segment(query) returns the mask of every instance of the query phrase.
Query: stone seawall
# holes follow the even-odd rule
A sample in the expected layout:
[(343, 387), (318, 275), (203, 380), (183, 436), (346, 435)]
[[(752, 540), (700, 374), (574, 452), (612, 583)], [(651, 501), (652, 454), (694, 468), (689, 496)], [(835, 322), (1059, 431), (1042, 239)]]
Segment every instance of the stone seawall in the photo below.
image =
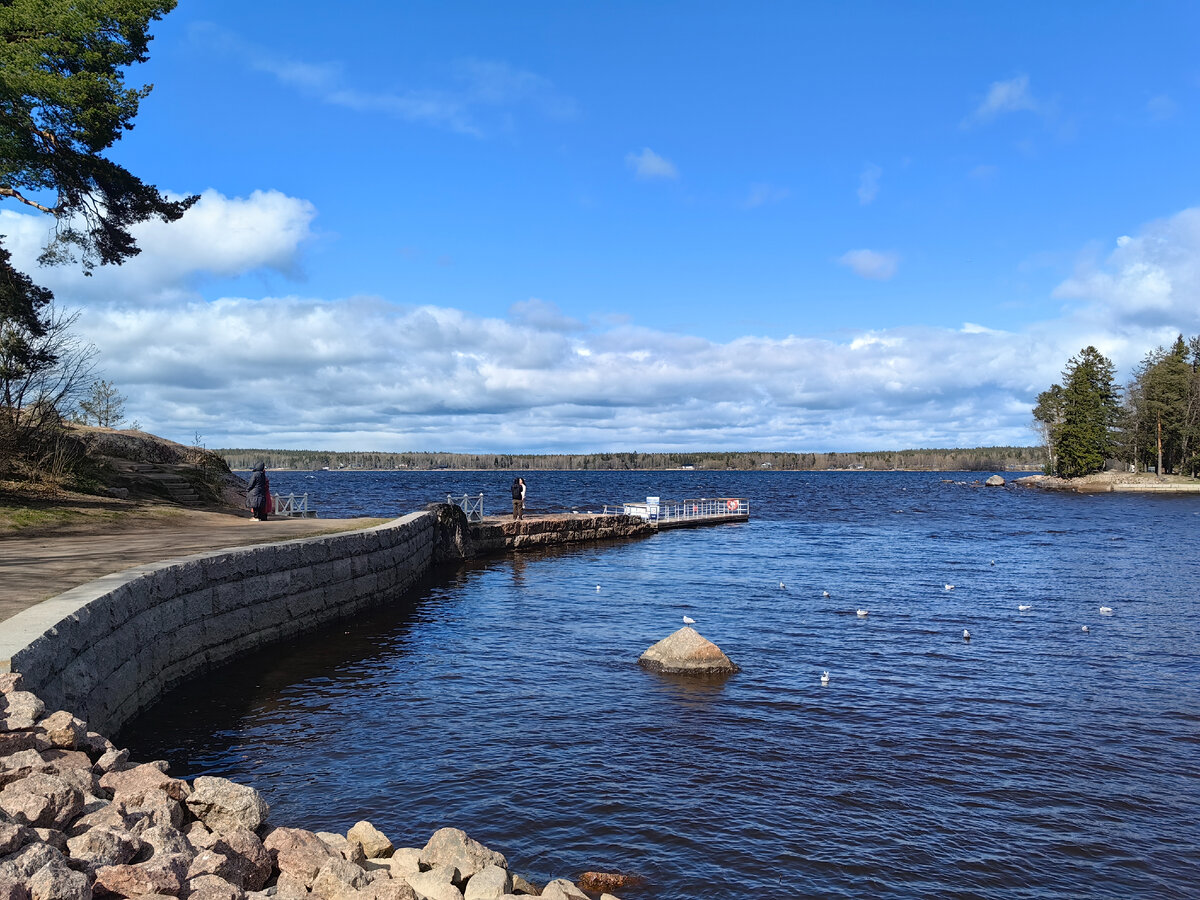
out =
[(0, 667), (23, 674), (26, 686), (53, 708), (64, 708), (109, 734), (176, 684), (246, 651), (317, 628), (327, 622), (397, 598), (429, 571), (433, 563), (435, 515), (422, 511), (366, 530), (206, 553), (134, 568), (90, 582), (21, 612), (4, 623), (0, 640)]
[(22, 673), (25, 685), (53, 709), (66, 709), (104, 733), (111, 733), (180, 682), (255, 648), (289, 638), (367, 608), (396, 601), (438, 563), (555, 545), (652, 535), (654, 526), (636, 517), (579, 515), (469, 523), (459, 507), (441, 504), (370, 529), (204, 553), (132, 568), (80, 586), (18, 613), (0, 626), (0, 671)]

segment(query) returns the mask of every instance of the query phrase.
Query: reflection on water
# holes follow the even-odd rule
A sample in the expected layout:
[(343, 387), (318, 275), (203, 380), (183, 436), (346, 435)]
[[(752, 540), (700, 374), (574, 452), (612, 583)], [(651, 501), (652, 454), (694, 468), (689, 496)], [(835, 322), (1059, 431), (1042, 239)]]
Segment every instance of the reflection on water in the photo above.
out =
[[(372, 613), (226, 667), (172, 694), (121, 735), (141, 758), (168, 757), (176, 774), (213, 773), (246, 780), (267, 793), (274, 822), (342, 832), (361, 817), (372, 820), (400, 845), (421, 845), (435, 828), (451, 823), (506, 854), (516, 869), (540, 880), (596, 868), (637, 872), (649, 882), (625, 898), (857, 896), (1066, 897), (1189, 896), (1197, 862), (1196, 822), (1200, 820), (1200, 554), (1196, 535), (1200, 498), (1046, 494), (973, 486), (974, 477), (889, 473), (531, 473), (534, 502), (567, 507), (599, 498), (742, 495), (753, 500), (749, 524), (668, 533), (639, 541), (530, 554), (464, 565)], [(345, 504), (378, 516), (396, 497), (413, 509), (449, 490), (502, 494), (510, 473), (323, 474)], [(690, 682), (641, 670), (637, 655), (679, 626), (685, 613), (743, 669), (721, 682)]]

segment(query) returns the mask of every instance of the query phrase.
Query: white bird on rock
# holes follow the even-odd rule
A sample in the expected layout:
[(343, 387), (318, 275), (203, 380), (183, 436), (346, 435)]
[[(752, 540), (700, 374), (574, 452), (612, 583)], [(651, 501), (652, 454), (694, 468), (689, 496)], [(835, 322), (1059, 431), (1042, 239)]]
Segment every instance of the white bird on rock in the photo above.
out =
[(968, 641), (972, 638), (969, 630), (965, 629), (963, 631), (963, 637), (964, 641)]
[(682, 619), (685, 625), (691, 625), (695, 624), (695, 620), (685, 614)]
[(870, 612), (866, 609), (857, 609), (857, 617), (867, 617)]
[(828, 685), (830, 678), (828, 671), (824, 671), (821, 676), (820, 680), (823, 685)]

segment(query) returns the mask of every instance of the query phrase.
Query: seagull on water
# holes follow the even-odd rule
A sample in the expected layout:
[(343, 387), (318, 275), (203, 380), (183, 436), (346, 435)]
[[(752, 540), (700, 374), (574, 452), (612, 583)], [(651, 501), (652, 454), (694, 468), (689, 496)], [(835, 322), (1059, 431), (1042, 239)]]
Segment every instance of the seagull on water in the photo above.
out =
[(867, 617), (870, 612), (866, 609), (857, 609), (857, 617)]
[(1088, 625), (1083, 625), (1082, 628), (1082, 632), (1086, 633), (1090, 631)]
[(682, 619), (685, 625), (691, 625), (695, 624), (695, 620), (685, 614)]
[(995, 560), (993, 559), (990, 561), (990, 565), (994, 566), (995, 564)]
[(1032, 604), (1022, 604), (1017, 607), (1019, 611), (1027, 611), (1032, 608)]
[(1112, 615), (1113, 611), (1111, 607), (1106, 606), (1102, 606), (1098, 608), (1101, 615)]
[(780, 587), (778, 588), (782, 590), (786, 589), (786, 587), (785, 583), (781, 581), (778, 586)]
[(831, 595), (829, 591), (825, 590), (823, 590), (822, 594), (824, 598), (828, 598), (832, 596)]
[(963, 631), (963, 637), (964, 641), (968, 641), (972, 638), (969, 630), (965, 629)]
[(597, 584), (595, 588), (596, 592), (601, 592), (601, 585)]
[(820, 680), (823, 685), (827, 685), (829, 683), (830, 677), (827, 670), (821, 674)]
[(955, 586), (951, 584), (945, 584), (944, 586), (944, 590), (947, 591), (951, 591), (955, 589)]

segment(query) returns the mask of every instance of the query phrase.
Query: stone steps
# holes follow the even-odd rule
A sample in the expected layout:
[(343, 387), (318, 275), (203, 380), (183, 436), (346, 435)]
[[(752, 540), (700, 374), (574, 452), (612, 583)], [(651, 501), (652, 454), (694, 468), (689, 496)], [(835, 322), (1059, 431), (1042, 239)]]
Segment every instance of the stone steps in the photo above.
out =
[(204, 503), (193, 485), (169, 466), (113, 459), (110, 464), (129, 480), (149, 488), (153, 493), (166, 496), (171, 502), (190, 507), (202, 507)]

